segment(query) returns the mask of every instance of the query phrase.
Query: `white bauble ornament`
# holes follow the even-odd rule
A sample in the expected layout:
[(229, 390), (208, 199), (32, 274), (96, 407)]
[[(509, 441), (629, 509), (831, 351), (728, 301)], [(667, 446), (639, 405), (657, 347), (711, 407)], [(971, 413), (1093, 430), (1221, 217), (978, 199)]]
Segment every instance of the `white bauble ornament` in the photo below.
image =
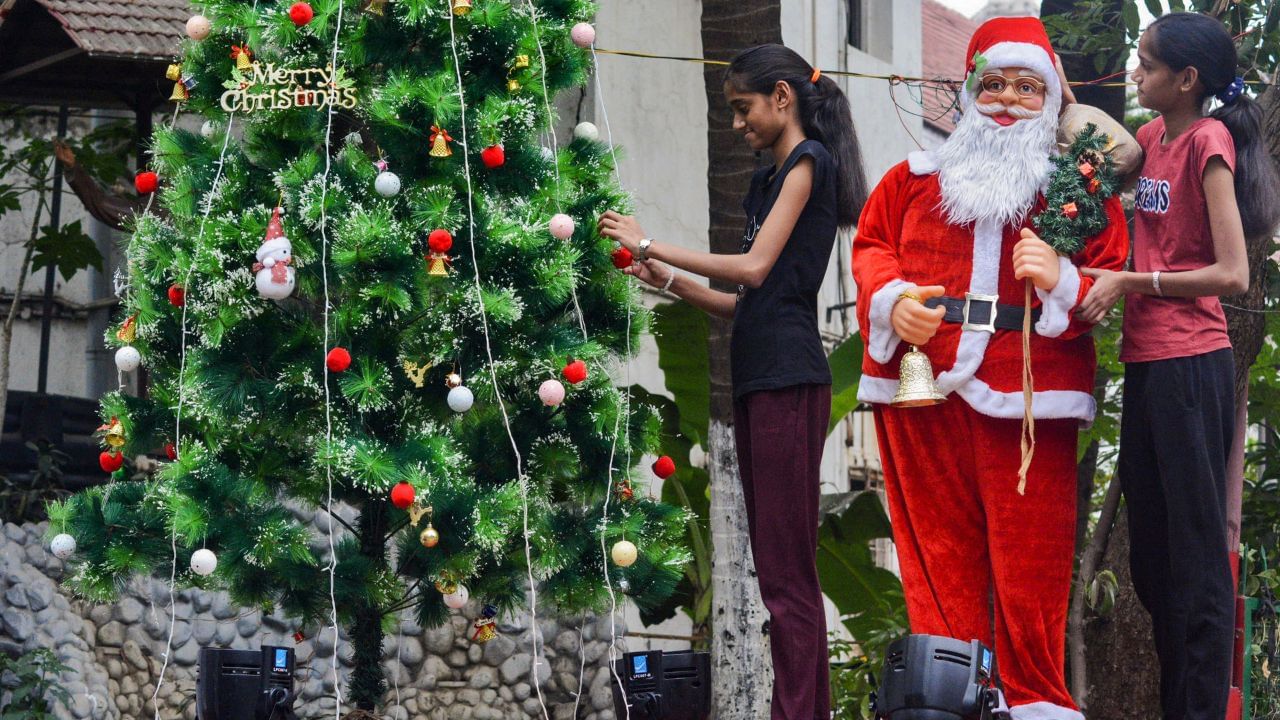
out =
[(571, 30), (571, 38), (574, 44), (579, 47), (585, 49), (591, 47), (596, 38), (596, 33), (594, 28), (591, 24), (584, 22), (580, 22), (573, 26)]
[(200, 132), (203, 137), (207, 139), (211, 139), (220, 131), (220, 124), (212, 120), (206, 120), (201, 126)]
[(551, 379), (543, 382), (539, 388), (538, 393), (540, 399), (544, 405), (552, 407), (558, 406), (565, 399), (565, 387), (557, 380)]
[(593, 123), (584, 121), (578, 124), (574, 129), (574, 137), (593, 142), (599, 140), (599, 130)]
[(138, 350), (130, 345), (119, 347), (115, 354), (115, 363), (121, 372), (131, 372), (139, 367), (141, 360), (141, 356)]
[(614, 544), (611, 550), (611, 556), (614, 563), (621, 567), (628, 567), (636, 561), (638, 554), (636, 546), (628, 540), (621, 540)]
[(474, 397), (472, 392), (466, 387), (461, 385), (451, 389), (448, 394), (447, 401), (449, 407), (457, 413), (461, 413), (465, 412), (471, 408), (474, 402)]
[(62, 533), (54, 537), (50, 545), (50, 550), (55, 557), (65, 560), (75, 552), (77, 545), (74, 537), (66, 533)]
[(458, 609), (464, 608), (469, 599), (469, 591), (464, 584), (458, 584), (454, 593), (445, 594), (443, 598), (444, 602), (449, 608)]
[(575, 229), (575, 223), (572, 217), (566, 214), (558, 213), (552, 217), (549, 223), (549, 229), (552, 235), (558, 239), (563, 240), (568, 240), (573, 236)]
[(203, 548), (194, 552), (191, 557), (190, 566), (193, 572), (200, 576), (207, 576), (211, 574), (216, 570), (217, 564), (217, 556), (211, 551)]
[(188, 19), (186, 23), (186, 33), (192, 39), (198, 41), (202, 40), (210, 34), (211, 30), (211, 22), (207, 17), (197, 14)]
[(397, 175), (389, 171), (383, 171), (376, 176), (375, 183), (375, 190), (381, 195), (385, 197), (391, 197), (396, 195), (400, 192), (401, 186), (401, 182)]

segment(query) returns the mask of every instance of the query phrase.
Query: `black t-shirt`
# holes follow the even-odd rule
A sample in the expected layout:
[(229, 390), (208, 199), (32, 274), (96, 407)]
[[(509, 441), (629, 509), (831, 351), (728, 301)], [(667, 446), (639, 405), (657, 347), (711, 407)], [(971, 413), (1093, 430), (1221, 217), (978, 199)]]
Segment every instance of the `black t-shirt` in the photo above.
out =
[(817, 325), (817, 297), (833, 248), (838, 224), (835, 160), (820, 142), (808, 139), (799, 143), (779, 169), (771, 166), (756, 171), (744, 204), (747, 225), (740, 252), (749, 253), (756, 235), (773, 206), (789, 172), (804, 155), (813, 159), (813, 181), (810, 196), (777, 260), (760, 288), (739, 288), (731, 342), (733, 396), (737, 398), (749, 392), (805, 384), (831, 384), (831, 375)]

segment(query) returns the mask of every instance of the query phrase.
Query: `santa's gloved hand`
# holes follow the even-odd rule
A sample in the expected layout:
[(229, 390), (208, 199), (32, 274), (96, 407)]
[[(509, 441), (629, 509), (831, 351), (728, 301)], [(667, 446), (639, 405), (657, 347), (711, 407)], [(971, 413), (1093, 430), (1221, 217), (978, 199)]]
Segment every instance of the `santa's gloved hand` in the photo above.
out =
[(1042, 240), (1030, 229), (1024, 228), (1021, 232), (1022, 239), (1015, 246), (1013, 254), (1013, 268), (1016, 279), (1030, 279), (1037, 289), (1047, 292), (1052, 291), (1057, 285), (1060, 274), (1058, 255), (1054, 249)]
[(890, 316), (892, 327), (899, 338), (912, 345), (921, 346), (928, 342), (934, 335), (945, 317), (945, 308), (941, 306), (934, 308), (928, 308), (922, 303), (930, 298), (943, 295), (945, 287), (936, 285), (921, 287), (911, 286), (903, 290), (895, 304)]

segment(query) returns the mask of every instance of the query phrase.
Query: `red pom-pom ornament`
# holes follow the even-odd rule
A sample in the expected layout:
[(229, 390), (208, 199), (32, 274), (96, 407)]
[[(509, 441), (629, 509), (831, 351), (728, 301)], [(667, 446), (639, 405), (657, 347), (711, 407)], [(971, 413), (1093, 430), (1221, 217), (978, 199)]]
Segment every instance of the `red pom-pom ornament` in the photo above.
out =
[(124, 458), (122, 453), (110, 451), (103, 451), (99, 457), (99, 463), (102, 470), (107, 473), (112, 473), (121, 468), (124, 462)]
[(659, 478), (665, 479), (676, 473), (676, 467), (673, 459), (669, 456), (664, 455), (660, 457), (653, 463), (652, 468), (654, 472)]
[(562, 371), (563, 377), (571, 384), (575, 385), (586, 379), (588, 375), (586, 364), (581, 360), (574, 360), (566, 365)]
[(314, 12), (311, 6), (305, 2), (296, 2), (289, 8), (289, 16), (291, 20), (296, 26), (301, 27), (309, 23), (314, 18)]
[(453, 243), (453, 239), (451, 235), (447, 230), (442, 229), (438, 229), (431, 232), (428, 239), (428, 244), (431, 251), (435, 253), (447, 253), (451, 248)]
[(176, 460), (177, 456), (176, 446), (171, 442), (167, 442), (164, 447), (164, 450), (167, 457), (170, 461)]
[(482, 150), (481, 159), (486, 168), (491, 169), (495, 169), (505, 164), (505, 152), (502, 144), (496, 144)]
[(613, 265), (618, 269), (624, 269), (631, 266), (634, 260), (633, 255), (630, 250), (625, 247), (618, 247), (611, 255)]
[(150, 194), (154, 192), (158, 189), (158, 174), (152, 171), (144, 171), (138, 173), (135, 177), (135, 188), (139, 194)]
[(185, 303), (185, 290), (181, 285), (173, 284), (168, 289), (168, 299), (171, 304), (176, 307), (182, 307)]
[(390, 494), (391, 501), (394, 506), (402, 510), (409, 508), (413, 503), (415, 499), (415, 491), (413, 487), (410, 483), (402, 481), (393, 487)]
[(328, 352), (326, 356), (326, 365), (330, 372), (338, 373), (343, 372), (349, 368), (351, 364), (351, 355), (347, 350), (341, 347), (335, 347)]

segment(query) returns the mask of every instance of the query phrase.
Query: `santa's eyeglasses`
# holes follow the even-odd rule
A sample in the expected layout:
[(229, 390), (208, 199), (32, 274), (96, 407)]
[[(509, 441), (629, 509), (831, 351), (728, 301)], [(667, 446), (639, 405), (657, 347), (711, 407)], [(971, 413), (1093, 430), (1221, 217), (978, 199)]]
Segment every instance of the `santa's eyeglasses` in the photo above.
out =
[(1001, 95), (1008, 87), (1012, 86), (1019, 97), (1033, 97), (1039, 94), (1045, 87), (1045, 83), (1036, 78), (1024, 76), (1011, 79), (1001, 75), (992, 74), (981, 77), (980, 83), (981, 89), (992, 95)]

